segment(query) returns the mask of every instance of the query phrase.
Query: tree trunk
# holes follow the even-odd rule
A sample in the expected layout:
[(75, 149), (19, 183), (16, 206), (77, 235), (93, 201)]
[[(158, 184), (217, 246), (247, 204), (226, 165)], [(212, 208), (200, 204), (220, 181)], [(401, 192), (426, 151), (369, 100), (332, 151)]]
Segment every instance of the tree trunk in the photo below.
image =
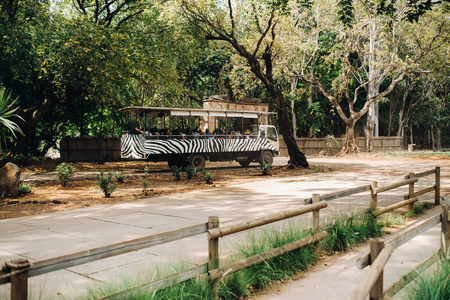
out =
[(285, 142), (290, 158), (289, 163), (290, 167), (300, 167), (308, 168), (309, 165), (304, 154), (299, 149), (293, 134), (292, 129), (290, 123), (287, 105), (285, 100), (280, 90), (273, 90), (273, 95), (277, 104), (278, 124), (281, 134)]
[(356, 120), (349, 120), (346, 124), (346, 132), (344, 140), (341, 151), (340, 150), (340, 155), (344, 155), (348, 154), (359, 153), (360, 151), (358, 146), (356, 142), (356, 139), (354, 131), (354, 127), (356, 123)]
[(56, 99), (50, 99), (48, 96), (44, 101), (39, 107), (32, 109), (28, 109), (23, 112), (22, 116), (25, 121), (26, 122), (20, 121), (20, 126), (24, 134), (23, 136), (19, 135), (10, 154), (14, 155), (21, 154), (28, 154), (30, 151), (30, 147), (33, 135), (34, 137), (35, 128), (38, 122), (47, 115), (52, 113), (54, 111), (57, 102)]

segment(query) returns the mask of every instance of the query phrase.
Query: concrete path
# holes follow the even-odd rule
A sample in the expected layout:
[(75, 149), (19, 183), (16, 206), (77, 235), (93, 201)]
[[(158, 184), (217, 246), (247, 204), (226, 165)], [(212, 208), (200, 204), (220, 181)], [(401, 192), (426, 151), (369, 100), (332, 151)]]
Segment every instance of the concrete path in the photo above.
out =
[[(180, 194), (166, 196), (113, 205), (106, 205), (5, 220), (0, 220), (0, 259), (9, 259), (15, 257), (24, 257), (34, 262), (172, 230), (196, 224), (207, 222), (208, 216), (219, 216), (221, 224), (263, 215), (304, 205), (303, 199), (311, 197), (312, 192), (324, 194), (359, 186), (377, 180), (379, 186), (403, 180), (403, 176), (411, 172), (420, 172), (440, 165), (443, 173), (450, 169), (450, 160), (440, 161), (421, 161), (413, 164), (409, 161), (324, 158), (313, 158), (309, 159), (310, 165), (320, 165), (335, 168), (333, 172), (309, 174), (302, 176), (267, 180)], [(105, 283), (119, 282), (135, 275), (152, 274), (155, 265), (166, 265), (182, 262), (189, 266), (206, 262), (207, 252), (206, 234), (188, 239), (109, 258), (36, 277), (30, 279), (31, 299), (65, 299), (83, 298), (83, 293), (89, 288), (98, 288)], [(337, 214), (347, 214), (367, 208), (369, 201), (368, 193), (331, 201), (326, 209), (320, 212), (322, 221), (328, 220)], [(236, 241), (242, 239), (243, 235), (234, 235), (229, 238), (221, 239), (221, 257), (226, 256)], [(408, 192), (406, 187), (401, 190), (383, 193), (382, 206), (386, 205)], [(328, 295), (334, 295), (332, 288), (323, 287), (319, 289), (327, 292), (320, 296), (313, 293), (315, 299), (337, 299)], [(433, 185), (434, 179), (430, 176), (421, 180), (416, 189)], [(1, 285), (0, 290), (0, 299), (9, 299), (9, 285)], [(310, 216), (298, 218), (301, 223), (310, 224)], [(286, 159), (278, 158), (276, 163), (285, 163)], [(420, 198), (425, 200), (433, 198), (433, 194)], [(277, 299), (275, 295), (271, 295), (264, 299)], [(448, 186), (449, 182), (443, 181), (440, 186)], [(347, 171), (339, 171), (341, 166), (345, 166)], [(343, 279), (342, 271), (338, 276)]]

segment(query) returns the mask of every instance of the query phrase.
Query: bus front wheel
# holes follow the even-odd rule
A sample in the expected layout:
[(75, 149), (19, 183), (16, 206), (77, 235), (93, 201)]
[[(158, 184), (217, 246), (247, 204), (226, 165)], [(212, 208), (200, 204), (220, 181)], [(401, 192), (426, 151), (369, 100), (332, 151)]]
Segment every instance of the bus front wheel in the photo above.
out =
[(189, 166), (193, 167), (199, 170), (203, 169), (205, 166), (205, 162), (206, 160), (204, 155), (200, 154), (193, 154), (190, 158), (189, 162)]

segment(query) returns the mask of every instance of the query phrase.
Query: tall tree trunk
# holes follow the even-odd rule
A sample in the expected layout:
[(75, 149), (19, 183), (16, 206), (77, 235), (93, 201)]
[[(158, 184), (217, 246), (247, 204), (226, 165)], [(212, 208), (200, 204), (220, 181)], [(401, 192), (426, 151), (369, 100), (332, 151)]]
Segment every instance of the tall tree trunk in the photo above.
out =
[(360, 151), (358, 146), (356, 142), (356, 137), (354, 132), (354, 128), (357, 120), (349, 119), (345, 122), (346, 124), (346, 132), (344, 140), (341, 151), (340, 150), (340, 155), (342, 155), (354, 153), (359, 153)]
[(298, 78), (296, 77), (292, 77), (291, 80), (291, 115), (292, 123), (293, 135), (294, 139), (297, 138), (296, 118), (295, 107), (295, 91), (297, 86)]
[[(372, 18), (370, 26), (369, 61), (369, 69), (368, 80), (369, 80), (367, 97), (370, 99), (375, 98), (379, 93), (379, 89), (381, 81), (380, 77), (380, 69), (376, 66), (375, 62), (376, 34), (376, 23), (375, 18)], [(371, 152), (373, 151), (373, 140), (374, 136), (379, 136), (378, 121), (378, 102), (376, 101), (371, 104), (367, 113), (366, 126), (366, 151)]]

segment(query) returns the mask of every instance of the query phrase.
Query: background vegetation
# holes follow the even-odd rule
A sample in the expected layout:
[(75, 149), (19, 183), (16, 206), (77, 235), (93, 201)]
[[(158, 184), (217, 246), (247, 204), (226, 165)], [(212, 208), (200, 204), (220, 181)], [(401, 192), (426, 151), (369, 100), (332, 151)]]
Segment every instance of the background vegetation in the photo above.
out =
[[(135, 0), (101, 1), (0, 0), (0, 86), (9, 90), (19, 117), (12, 118), (25, 134), (16, 136), (10, 131), (4, 131), (3, 153), (41, 155), (52, 147), (57, 148), (59, 140), (64, 136), (120, 136), (121, 118), (116, 109), (131, 105), (200, 107), (202, 100), (214, 94), (227, 94), (233, 102), (244, 96), (261, 98), (275, 109), (276, 103), (264, 85), (251, 71), (247, 61), (243, 60), (230, 45), (212, 40), (185, 14), (189, 1), (172, 2)], [(449, 2), (439, 3), (415, 12), (408, 1), (391, 1), (389, 6), (384, 2), (368, 1), (364, 7), (347, 1), (328, 2), (320, 1), (266, 1), (233, 2), (238, 25), (243, 29), (240, 40), (245, 48), (257, 42), (256, 32), (264, 27), (268, 15), (272, 10), (277, 25), (265, 43), (270, 46), (273, 80), (291, 110), (290, 118), (297, 136), (308, 137), (343, 136), (347, 129), (334, 103), (322, 92), (322, 88), (338, 101), (355, 98), (354, 110), (359, 111), (370, 97), (368, 93), (368, 48), (371, 37), (364, 24), (375, 21), (377, 25), (374, 66), (383, 73), (379, 77), (379, 92), (385, 90), (399, 73), (405, 78), (395, 85), (390, 93), (379, 99), (379, 134), (385, 136), (404, 136), (405, 142), (432, 149), (450, 147), (450, 124), (447, 100), (450, 88), (448, 63)], [(363, 135), (367, 123), (358, 120), (355, 126), (356, 134)], [(199, 1), (204, 9), (222, 9), (207, 1)], [(346, 20), (341, 13), (346, 10), (351, 13)], [(349, 115), (349, 107), (342, 106), (343, 113)], [(264, 53), (256, 52), (256, 58), (262, 58)], [(219, 21), (227, 16), (217, 13)]]

